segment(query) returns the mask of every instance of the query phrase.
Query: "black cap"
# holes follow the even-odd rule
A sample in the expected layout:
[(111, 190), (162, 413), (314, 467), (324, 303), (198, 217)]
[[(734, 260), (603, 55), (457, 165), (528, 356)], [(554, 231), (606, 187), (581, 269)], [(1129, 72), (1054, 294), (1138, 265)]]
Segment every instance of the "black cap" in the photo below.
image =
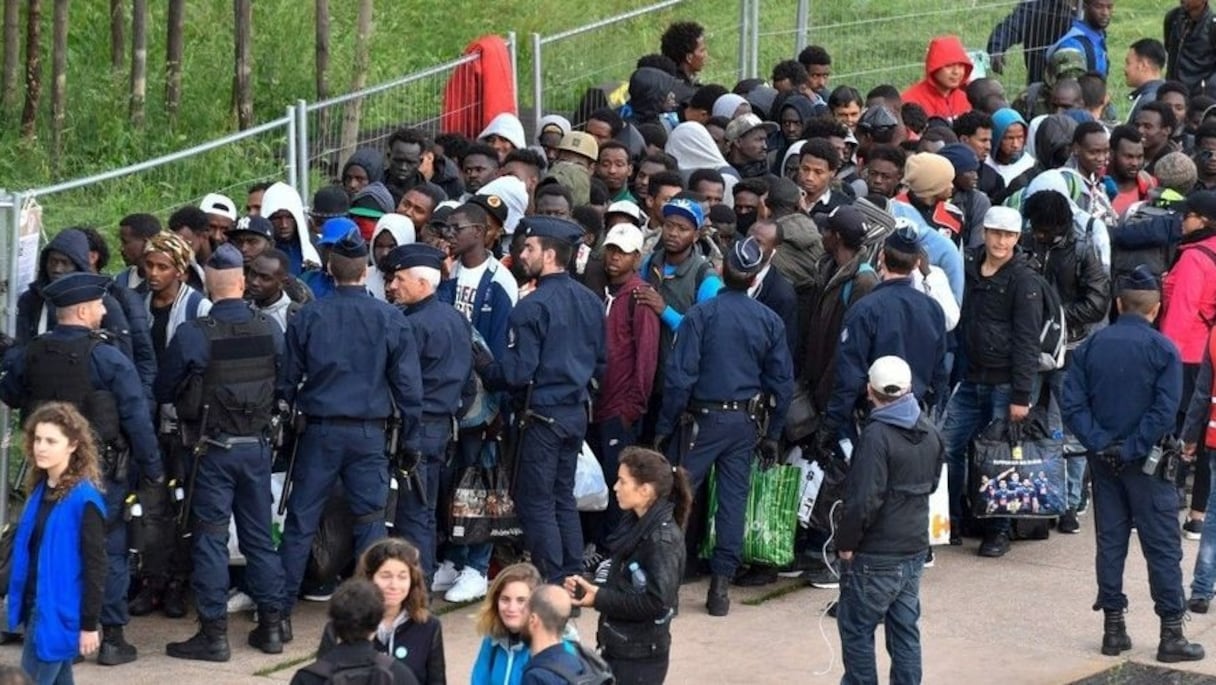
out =
[(346, 216), (350, 208), (350, 200), (344, 188), (339, 185), (330, 185), (320, 189), (314, 194), (312, 206), (309, 212), (316, 218), (323, 219)]
[(1130, 272), (1126, 274), (1119, 279), (1119, 292), (1132, 290), (1158, 292), (1158, 281), (1150, 269), (1146, 265), (1142, 264), (1137, 266)]
[(445, 256), (444, 252), (426, 243), (412, 243), (399, 246), (391, 250), (383, 260), (381, 265), (383, 271), (390, 273), (403, 269), (418, 267), (428, 267), (442, 271)]
[(273, 226), (267, 218), (260, 216), (251, 216), (247, 215), (240, 218), (236, 223), (233, 228), (228, 231), (227, 235), (232, 236), (242, 233), (247, 233), (257, 235), (269, 240), (273, 240)]
[(763, 251), (755, 238), (749, 237), (735, 242), (731, 249), (727, 250), (726, 259), (732, 271), (744, 274), (758, 272), (763, 262)]
[(206, 267), (217, 270), (223, 270), (243, 268), (244, 264), (243, 256), (239, 250), (230, 243), (223, 243), (214, 250), (211, 256), (206, 263)]
[(495, 218), (500, 224), (505, 226), (508, 218), (508, 209), (506, 203), (497, 195), (490, 194), (488, 195), (475, 194), (467, 200), (467, 203), (478, 206)]
[(1179, 208), (1179, 210), (1184, 217), (1187, 214), (1192, 213), (1202, 217), (1207, 220), (1216, 222), (1216, 191), (1200, 190), (1189, 194)]
[(898, 228), (886, 238), (885, 246), (902, 253), (909, 254), (917, 254), (921, 250), (920, 237), (916, 228), (912, 225), (907, 225)]
[(868, 107), (858, 122), (858, 127), (865, 131), (874, 131), (894, 127), (898, 125), (899, 121), (895, 114), (888, 108), (882, 105)]
[(368, 255), (368, 245), (357, 228), (349, 232), (338, 241), (332, 245), (330, 249), (331, 253), (342, 257), (351, 258), (366, 258)]
[(551, 217), (533, 216), (521, 220), (520, 226), (524, 231), (525, 237), (545, 237), (559, 240), (563, 240), (575, 245), (582, 241), (584, 234), (583, 228), (578, 224), (568, 220)]
[(862, 245), (865, 234), (864, 218), (860, 211), (849, 205), (842, 205), (833, 210), (828, 216), (826, 223), (826, 229), (836, 234), (845, 246), (851, 249), (859, 249)]
[(78, 271), (65, 274), (52, 281), (41, 288), (41, 294), (55, 306), (60, 308), (102, 299), (111, 280), (109, 277), (89, 272)]

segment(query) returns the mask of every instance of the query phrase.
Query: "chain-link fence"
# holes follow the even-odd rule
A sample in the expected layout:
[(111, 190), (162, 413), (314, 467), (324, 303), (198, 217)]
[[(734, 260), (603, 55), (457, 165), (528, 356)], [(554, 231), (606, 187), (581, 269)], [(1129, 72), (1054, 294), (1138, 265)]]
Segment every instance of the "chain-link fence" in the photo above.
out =
[[(530, 122), (532, 131), (538, 128), (541, 115), (557, 113), (568, 115), (576, 126), (580, 123), (577, 113), (588, 89), (601, 88), (609, 92), (617, 91), (626, 83), (640, 56), (660, 52), (660, 37), (670, 24), (677, 21), (695, 21), (704, 27), (709, 59), (700, 77), (701, 82), (733, 85), (736, 80), (754, 72), (757, 64), (751, 27), (757, 26), (761, 0), (740, 0), (736, 3), (719, 0), (666, 0), (577, 28), (548, 36), (531, 34), (531, 83), (533, 116)], [(788, 0), (774, 4), (793, 6)], [(782, 11), (788, 21), (791, 13)]]

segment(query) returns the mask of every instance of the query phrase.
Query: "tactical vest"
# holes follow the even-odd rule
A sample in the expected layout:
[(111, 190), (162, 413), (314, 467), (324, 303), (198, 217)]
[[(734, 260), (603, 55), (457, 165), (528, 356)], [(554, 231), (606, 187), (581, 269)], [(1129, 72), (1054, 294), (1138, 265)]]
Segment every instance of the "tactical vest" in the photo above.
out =
[(25, 359), (25, 392), (26, 400), (23, 410), (27, 417), (42, 404), (49, 402), (66, 402), (74, 405), (89, 422), (102, 446), (116, 446), (122, 441), (121, 424), (115, 399), (111, 392), (94, 388), (92, 381), (92, 354), (95, 347), (107, 341), (107, 336), (101, 332), (93, 332), (87, 335), (66, 339), (43, 335), (34, 339), (27, 348)]
[(276, 351), (271, 327), (278, 324), (261, 314), (255, 314), (250, 320), (238, 323), (219, 321), (210, 316), (197, 319), (199, 326), (207, 341), (210, 360), (204, 373), (191, 379), (177, 404), (179, 417), (186, 421), (201, 422), (206, 414), (206, 425), (200, 427), (204, 435), (251, 436), (261, 434), (268, 429), (273, 409), (276, 375)]

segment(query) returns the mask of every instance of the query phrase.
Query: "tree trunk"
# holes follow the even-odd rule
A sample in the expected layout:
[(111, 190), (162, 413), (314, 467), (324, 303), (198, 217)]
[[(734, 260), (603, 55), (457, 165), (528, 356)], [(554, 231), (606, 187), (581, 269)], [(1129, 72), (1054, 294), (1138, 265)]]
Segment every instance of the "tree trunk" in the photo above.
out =
[(111, 69), (116, 72), (121, 71), (125, 64), (125, 40), (124, 36), (125, 24), (124, 0), (110, 0), (110, 49)]
[(53, 13), (52, 74), (52, 167), (57, 169), (62, 151), (62, 136), (66, 114), (67, 42), (68, 32), (69, 6), (70, 0), (54, 0)]
[[(357, 25), (353, 75), (350, 92), (356, 92), (365, 88), (369, 64), (369, 52), (370, 36), (372, 28), (373, 0), (360, 0)], [(339, 169), (357, 145), (360, 126), (363, 98), (359, 96), (346, 104), (342, 125), (339, 160)]]
[(144, 125), (147, 82), (147, 0), (133, 0), (132, 9), (130, 102), (130, 120), (132, 125), (138, 128)]
[(185, 0), (169, 0), (168, 6), (167, 27), (165, 87), (165, 109), (171, 120), (175, 119), (179, 108), (180, 102), (182, 74), (182, 64), (184, 48), (183, 39), (183, 28)]
[(239, 129), (244, 130), (253, 126), (253, 112), (251, 70), (252, 16), (252, 0), (234, 0), (235, 24), (235, 43), (234, 98)]
[(3, 29), (4, 39), (2, 94), (3, 108), (7, 109), (14, 104), (17, 93), (18, 73), (20, 57), (20, 0), (5, 0), (4, 7)]
[(22, 137), (33, 138), (36, 134), (36, 124), (42, 86), (41, 61), (41, 0), (28, 0), (27, 16), (26, 51), (26, 94), (21, 125)]
[[(330, 40), (330, 19), (329, 0), (315, 0), (315, 65), (316, 97), (318, 101), (326, 100), (329, 96), (328, 71)], [(311, 134), (321, 139), (328, 134), (331, 120), (330, 113), (330, 108), (323, 108), (318, 112), (317, 129)]]

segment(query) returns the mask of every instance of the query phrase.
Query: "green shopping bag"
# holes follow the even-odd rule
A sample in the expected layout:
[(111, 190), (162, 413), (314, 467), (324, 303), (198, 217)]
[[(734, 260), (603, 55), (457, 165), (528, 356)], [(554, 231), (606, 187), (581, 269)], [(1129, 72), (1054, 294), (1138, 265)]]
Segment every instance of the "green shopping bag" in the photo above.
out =
[[(776, 466), (763, 470), (757, 461), (752, 461), (745, 515), (745, 524), (742, 556), (745, 563), (784, 567), (794, 561), (794, 547), (801, 482), (801, 471), (795, 466)], [(709, 476), (706, 536), (699, 550), (700, 558), (710, 558), (716, 543), (715, 521), (717, 509), (716, 469), (711, 468)]]

